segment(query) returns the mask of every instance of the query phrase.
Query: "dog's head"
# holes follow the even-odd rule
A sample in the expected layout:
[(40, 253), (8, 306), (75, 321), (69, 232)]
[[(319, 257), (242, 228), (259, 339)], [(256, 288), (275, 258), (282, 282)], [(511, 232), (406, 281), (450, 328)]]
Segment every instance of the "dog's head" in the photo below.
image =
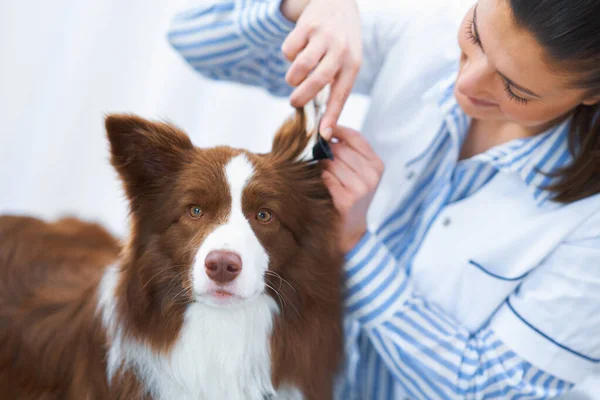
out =
[(147, 332), (180, 324), (187, 306), (196, 302), (219, 308), (235, 307), (261, 296), (272, 296), (282, 307), (291, 306), (290, 316), (309, 303), (326, 303), (332, 300), (330, 286), (339, 285), (337, 268), (341, 257), (336, 245), (338, 219), (327, 191), (321, 180), (319, 164), (301, 160), (311, 142), (307, 132), (306, 119), (302, 110), (298, 110), (295, 117), (286, 122), (275, 137), (271, 153), (257, 154), (227, 147), (204, 149), (195, 147), (186, 134), (171, 125), (126, 115), (110, 115), (105, 122), (111, 149), (111, 161), (121, 177), (130, 205), (132, 231), (125, 251), (120, 292), (127, 299), (121, 302), (122, 312), (135, 316), (131, 328)]

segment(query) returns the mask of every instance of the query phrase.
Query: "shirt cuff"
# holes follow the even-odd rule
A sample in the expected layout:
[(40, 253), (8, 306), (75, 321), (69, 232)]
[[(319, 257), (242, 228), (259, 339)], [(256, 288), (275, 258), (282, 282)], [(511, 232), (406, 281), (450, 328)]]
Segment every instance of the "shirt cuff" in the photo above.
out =
[(238, 6), (237, 21), (241, 34), (251, 45), (262, 48), (279, 46), (288, 35), (294, 28), (295, 24), (284, 17), (280, 10), (281, 0), (260, 1), (252, 0), (238, 0)]
[(372, 325), (387, 320), (405, 304), (411, 292), (411, 288), (408, 277), (384, 244), (371, 232), (367, 232), (351, 252), (347, 253), (344, 274), (346, 292), (345, 295), (346, 311), (348, 315), (364, 325)]

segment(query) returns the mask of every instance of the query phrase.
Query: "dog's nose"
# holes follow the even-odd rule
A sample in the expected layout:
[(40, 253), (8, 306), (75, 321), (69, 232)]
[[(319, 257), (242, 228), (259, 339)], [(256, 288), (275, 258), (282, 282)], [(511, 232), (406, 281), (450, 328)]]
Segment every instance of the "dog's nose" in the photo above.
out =
[(225, 284), (232, 281), (238, 276), (242, 269), (242, 262), (240, 256), (234, 253), (227, 251), (211, 251), (207, 256), (205, 260), (205, 267), (208, 277), (215, 282), (219, 284)]

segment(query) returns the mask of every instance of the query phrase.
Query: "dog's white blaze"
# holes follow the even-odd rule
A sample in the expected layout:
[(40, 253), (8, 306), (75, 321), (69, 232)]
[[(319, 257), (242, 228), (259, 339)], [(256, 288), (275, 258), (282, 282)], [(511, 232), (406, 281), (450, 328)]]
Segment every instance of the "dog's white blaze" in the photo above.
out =
[(263, 292), (264, 288), (263, 276), (268, 267), (269, 261), (268, 255), (256, 236), (242, 210), (242, 195), (245, 187), (254, 173), (254, 168), (245, 155), (239, 155), (230, 160), (224, 169), (231, 196), (230, 214), (226, 222), (218, 227), (205, 238), (196, 255), (192, 274), (195, 293), (202, 294), (214, 285), (207, 275), (205, 269), (205, 258), (212, 250), (227, 250), (237, 253), (242, 261), (242, 270), (238, 277), (231, 283), (229, 290), (243, 297), (249, 297)]

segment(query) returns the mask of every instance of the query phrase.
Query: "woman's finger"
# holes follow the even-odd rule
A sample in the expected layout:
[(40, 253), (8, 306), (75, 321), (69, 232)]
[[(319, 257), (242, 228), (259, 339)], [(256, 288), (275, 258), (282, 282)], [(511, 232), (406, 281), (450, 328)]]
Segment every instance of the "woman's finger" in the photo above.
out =
[(354, 181), (358, 180), (356, 173), (343, 163), (339, 161), (335, 160), (332, 161), (328, 160), (323, 160), (324, 169), (334, 175), (340, 182), (345, 189), (351, 187)]
[(311, 39), (306, 46), (296, 58), (293, 62), (288, 71), (285, 78), (287, 83), (293, 86), (297, 86), (303, 82), (313, 69), (317, 67), (322, 58), (325, 56), (327, 49), (327, 43), (321, 40)]
[(324, 183), (330, 192), (333, 198), (339, 198), (344, 196), (345, 190), (342, 184), (337, 177), (327, 170), (323, 170), (321, 175)]
[(293, 62), (301, 51), (305, 48), (308, 43), (309, 39), (309, 33), (307, 29), (302, 26), (298, 25), (290, 33), (286, 38), (281, 47), (282, 52), (287, 59), (291, 62)]
[(307, 76), (302, 77), (303, 81), (293, 93), (290, 98), (292, 105), (305, 104), (316, 96), (325, 86), (333, 81), (339, 69), (339, 59), (336, 53), (330, 50), (318, 64), (315, 70)]
[(334, 156), (334, 160), (338, 160), (344, 163), (352, 170), (356, 173), (360, 174), (366, 168), (370, 168), (369, 161), (363, 155), (347, 145), (343, 141), (338, 143), (331, 143), (330, 145), (332, 152)]
[(377, 155), (370, 145), (362, 135), (357, 131), (353, 129), (345, 127), (338, 126), (334, 127), (333, 136), (340, 140), (341, 140), (354, 149), (370, 160), (379, 160)]
[(367, 159), (362, 155), (343, 143), (332, 144), (332, 149), (335, 159), (335, 161), (343, 163), (354, 172), (367, 189), (374, 190), (378, 185), (381, 177), (381, 173), (376, 168), (373, 161)]
[(331, 93), (328, 102), (327, 108), (322, 120), (320, 127), (320, 131), (325, 140), (330, 140), (333, 133), (333, 128), (335, 127), (340, 116), (343, 108), (350, 94), (358, 72), (359, 63), (357, 66), (352, 65), (342, 67), (335, 81), (331, 87)]
[(346, 190), (346, 192), (352, 195), (351, 198), (363, 196), (367, 192), (369, 188), (363, 181), (362, 177), (351, 169), (343, 162), (334, 160), (328, 163), (326, 167), (326, 170), (333, 174), (341, 183)]

